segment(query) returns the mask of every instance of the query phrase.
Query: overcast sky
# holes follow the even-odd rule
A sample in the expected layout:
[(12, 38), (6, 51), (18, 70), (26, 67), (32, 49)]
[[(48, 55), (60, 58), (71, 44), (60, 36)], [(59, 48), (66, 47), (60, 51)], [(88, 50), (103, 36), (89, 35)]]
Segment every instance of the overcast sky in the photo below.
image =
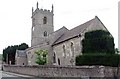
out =
[(16, 45), (20, 44), (24, 42), (28, 44), (30, 47), (31, 43), (31, 30), (32, 24), (31, 20), (32, 8), (33, 6), (35, 10), (37, 1), (39, 2), (39, 8), (47, 9), (51, 10), (52, 3), (54, 6), (54, 25), (55, 31), (63, 26), (65, 26), (69, 29), (73, 28), (77, 26), (86, 22), (87, 21), (92, 19), (96, 16), (100, 17), (99, 18), (110, 32), (114, 36), (115, 42), (116, 47), (118, 47), (118, 8), (118, 1), (120, 0), (0, 0), (0, 39), (0, 53), (2, 53), (2, 50), (8, 46), (12, 45)]

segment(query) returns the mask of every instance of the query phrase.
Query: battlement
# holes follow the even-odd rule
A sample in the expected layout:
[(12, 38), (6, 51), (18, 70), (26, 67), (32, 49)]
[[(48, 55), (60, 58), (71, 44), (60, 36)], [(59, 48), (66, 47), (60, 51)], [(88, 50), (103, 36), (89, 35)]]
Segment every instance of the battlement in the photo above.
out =
[(49, 14), (53, 14), (52, 10), (42, 9), (36, 9), (36, 10), (32, 12), (32, 16), (39, 12), (42, 13), (46, 14), (49, 13)]
[(53, 4), (52, 6), (52, 10), (43, 9), (39, 9), (38, 6), (38, 1), (37, 4), (37, 9), (36, 7), (35, 12), (32, 6), (32, 16), (37, 13), (39, 12), (42, 13), (48, 13), (53, 14)]
[[(39, 11), (46, 12), (52, 12), (52, 10), (43, 9), (39, 9)], [(35, 12), (37, 10), (36, 8)]]

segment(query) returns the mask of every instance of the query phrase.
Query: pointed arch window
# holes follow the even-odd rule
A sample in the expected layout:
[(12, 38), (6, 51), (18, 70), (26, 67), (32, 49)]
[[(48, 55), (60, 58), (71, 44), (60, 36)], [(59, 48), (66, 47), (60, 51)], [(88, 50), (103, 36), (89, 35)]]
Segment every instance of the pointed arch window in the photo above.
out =
[(47, 24), (47, 17), (44, 17), (43, 20), (43, 24)]
[(53, 63), (56, 63), (56, 55), (54, 51), (53, 58)]
[(44, 34), (45, 38), (47, 36), (47, 32), (45, 30)]
[(72, 41), (71, 43), (71, 50), (72, 58), (74, 55), (74, 47)]
[(60, 65), (60, 59), (58, 57), (58, 65)]
[(63, 45), (63, 56), (66, 57), (65, 45)]

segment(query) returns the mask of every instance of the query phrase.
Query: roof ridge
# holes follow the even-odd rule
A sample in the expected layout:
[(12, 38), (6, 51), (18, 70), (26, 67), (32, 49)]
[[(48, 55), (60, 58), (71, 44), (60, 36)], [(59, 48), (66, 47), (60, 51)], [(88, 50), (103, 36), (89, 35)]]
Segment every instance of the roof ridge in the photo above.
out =
[(87, 21), (73, 28), (68, 31), (70, 31), (74, 29), (83, 25), (89, 22), (90, 22), (96, 18), (94, 18), (92, 19)]
[[(90, 23), (93, 23), (97, 21), (100, 21), (98, 22), (102, 23), (96, 15), (94, 18), (78, 26), (77, 26), (66, 32), (60, 37), (62, 38), (58, 37), (60, 38), (56, 40), (53, 45), (55, 45), (56, 44), (64, 41), (70, 39), (79, 35), (83, 33), (86, 29), (87, 28), (92, 24)], [(103, 23), (102, 27), (104, 25)]]

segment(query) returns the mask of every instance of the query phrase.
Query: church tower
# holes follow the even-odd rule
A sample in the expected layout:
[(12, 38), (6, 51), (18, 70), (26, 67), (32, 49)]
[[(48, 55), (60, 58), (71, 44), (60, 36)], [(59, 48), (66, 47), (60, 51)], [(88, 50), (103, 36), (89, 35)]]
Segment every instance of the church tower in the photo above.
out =
[(34, 46), (39, 45), (46, 42), (46, 40), (49, 34), (53, 32), (54, 31), (53, 20), (53, 14), (54, 16), (53, 11), (53, 4), (52, 6), (52, 10), (40, 9), (38, 7), (38, 1), (36, 7), (37, 7), (35, 11), (34, 10), (32, 7), (32, 18), (31, 16), (32, 20), (31, 37), (31, 46)]

